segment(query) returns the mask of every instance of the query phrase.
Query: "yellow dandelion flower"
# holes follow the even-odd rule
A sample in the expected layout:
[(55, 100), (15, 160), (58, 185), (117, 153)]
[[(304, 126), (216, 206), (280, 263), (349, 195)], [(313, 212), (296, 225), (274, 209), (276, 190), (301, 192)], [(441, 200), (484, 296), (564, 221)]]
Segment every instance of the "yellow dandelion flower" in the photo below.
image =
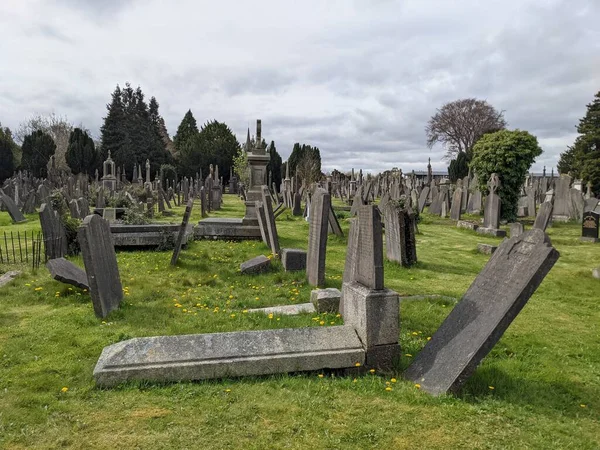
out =
[(580, 404), (579, 406), (582, 408), (586, 408), (588, 406), (585, 404)]
[(384, 389), (389, 392), (390, 391), (392, 391), (392, 387), (388, 386)]
[(321, 326), (325, 324), (325, 322), (324, 321), (320, 321), (319, 323)]
[(368, 371), (372, 374), (376, 373), (375, 372), (375, 369), (371, 369)]
[(68, 391), (70, 389), (67, 387), (63, 387), (61, 390), (62, 393), (64, 393)]
[(491, 390), (494, 390), (496, 388), (493, 386), (489, 386), (487, 387)]
[(325, 376), (322, 374), (318, 374), (319, 379), (320, 378), (323, 378)]
[(427, 341), (430, 341), (431, 339), (431, 337), (427, 337)]
[(273, 313), (269, 313), (268, 316), (269, 319), (273, 319)]
[(357, 381), (357, 380), (355, 377), (353, 380), (353, 383), (356, 383)]
[(231, 389), (226, 389), (223, 391), (227, 393), (231, 392)]
[(411, 333), (413, 336), (417, 336), (419, 334), (417, 332), (413, 332)]
[(261, 299), (259, 297), (255, 297), (256, 302), (257, 301)]
[(236, 317), (236, 314), (231, 314), (230, 317), (232, 318)]
[(408, 353), (404, 355), (407, 357), (412, 357), (413, 355)]
[(361, 363), (360, 362), (356, 362), (355, 365), (355, 367), (360, 367), (361, 365)]
[(391, 378), (391, 382), (394, 383), (398, 382), (397, 381), (396, 378)]
[(415, 386), (415, 388), (419, 389), (422, 387), (420, 386), (422, 385), (418, 384), (413, 385)]

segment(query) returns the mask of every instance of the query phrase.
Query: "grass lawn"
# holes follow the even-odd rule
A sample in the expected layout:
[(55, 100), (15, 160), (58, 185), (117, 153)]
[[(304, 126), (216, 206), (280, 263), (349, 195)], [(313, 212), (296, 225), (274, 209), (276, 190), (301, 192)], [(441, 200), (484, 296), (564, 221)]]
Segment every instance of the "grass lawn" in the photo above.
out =
[[(255, 276), (241, 276), (238, 264), (260, 254), (268, 254), (268, 248), (260, 242), (195, 241), (182, 251), (176, 268), (170, 266), (171, 251), (119, 251), (117, 255), (125, 296), (121, 308), (104, 320), (95, 318), (88, 294), (52, 280), (44, 267), (33, 273), (29, 267), (12, 283), (0, 289), (0, 445), (4, 448), (249, 448), (444, 448), (600, 448), (600, 281), (591, 278), (591, 270), (600, 264), (600, 245), (579, 243), (580, 224), (556, 224), (548, 232), (561, 257), (532, 298), (457, 397), (431, 397), (400, 377), (403, 371), (454, 306), (489, 258), (476, 252), (477, 242), (501, 242), (498, 238), (480, 236), (468, 230), (457, 229), (450, 220), (424, 215), (417, 238), (419, 263), (410, 270), (385, 262), (385, 285), (405, 296), (434, 293), (443, 297), (431, 300), (406, 300), (401, 303), (401, 331), (402, 361), (396, 372), (351, 378), (314, 373), (159, 385), (132, 383), (108, 390), (95, 388), (91, 373), (104, 346), (133, 337), (342, 324), (341, 318), (333, 314), (270, 318), (246, 313), (247, 308), (308, 302), (310, 293), (303, 273), (284, 273), (278, 261), (271, 273)], [(281, 247), (307, 248), (308, 223), (284, 211), (277, 221)], [(327, 252), (327, 286), (340, 288), (347, 240), (330, 235)], [(39, 230), (37, 215), (28, 216), (29, 222), (12, 226), (7, 212), (0, 212), (0, 231)], [(233, 196), (226, 195), (224, 208), (210, 216), (242, 217), (244, 205)], [(175, 208), (177, 215), (160, 221), (179, 223), (185, 206)], [(196, 203), (190, 223), (198, 222), (201, 208)], [(340, 220), (347, 235), (348, 219)], [(0, 265), (0, 273), (14, 268)], [(71, 258), (82, 267), (82, 259)]]

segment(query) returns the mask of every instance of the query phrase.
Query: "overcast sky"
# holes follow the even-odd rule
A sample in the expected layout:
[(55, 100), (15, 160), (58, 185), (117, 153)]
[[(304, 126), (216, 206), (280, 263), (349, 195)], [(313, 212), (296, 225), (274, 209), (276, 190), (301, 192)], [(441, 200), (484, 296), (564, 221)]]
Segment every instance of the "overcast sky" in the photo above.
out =
[(359, 168), (372, 172), (400, 166), (404, 171), (425, 170), (429, 156), (435, 169), (446, 169), (442, 148), (427, 149), (424, 128), (429, 117), (446, 102), (465, 97), (483, 98), (504, 112), (510, 128), (522, 128), (537, 136), (544, 152), (534, 166), (534, 170), (555, 167), (558, 156), (576, 138), (575, 126), (600, 86), (600, 0), (407, 0), (302, 0), (211, 1), (97, 0), (4, 0), (0, 1), (0, 122), (12, 129), (32, 114), (54, 112), (90, 129), (96, 138), (115, 84), (140, 86), (148, 98), (155, 96), (172, 137), (186, 110), (191, 109), (199, 124), (213, 118), (226, 123), (243, 143), (248, 125), (254, 134), (255, 119), (262, 118), (264, 138), (273, 140), (285, 161), (295, 141), (320, 147), (324, 170)]

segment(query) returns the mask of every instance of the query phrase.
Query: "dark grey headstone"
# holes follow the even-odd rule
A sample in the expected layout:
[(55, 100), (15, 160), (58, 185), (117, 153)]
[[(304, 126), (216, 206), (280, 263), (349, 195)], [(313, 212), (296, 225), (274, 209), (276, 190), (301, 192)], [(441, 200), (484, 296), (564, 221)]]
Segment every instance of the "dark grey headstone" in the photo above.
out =
[(383, 289), (384, 285), (383, 256), (383, 244), (381, 216), (376, 206), (372, 205), (361, 206), (358, 212), (359, 222), (358, 257), (358, 261), (356, 267), (356, 281), (368, 288), (378, 290)]
[(350, 223), (347, 248), (343, 276), (343, 283), (348, 283), (356, 281), (356, 269), (358, 258), (359, 223), (359, 218), (354, 218), (350, 219)]
[(590, 241), (597, 242), (599, 238), (600, 220), (600, 213), (593, 211), (588, 211), (584, 213), (582, 224), (582, 233), (581, 237), (586, 239)]
[(80, 268), (64, 258), (50, 259), (46, 264), (46, 265), (53, 279), (54, 279), (63, 283), (72, 285), (82, 289), (85, 289), (89, 291), (88, 278), (86, 272)]
[(302, 197), (300, 193), (295, 193), (297, 194), (294, 194), (293, 206), (293, 210), (292, 212), (293, 216), (301, 216), (303, 211), (302, 212), (301, 201)]
[(260, 255), (252, 259), (242, 263), (240, 266), (240, 270), (242, 274), (251, 274), (260, 273), (268, 270), (271, 264), (271, 260), (264, 255)]
[(325, 285), (325, 268), (329, 213), (331, 206), (331, 198), (329, 193), (325, 189), (318, 188), (313, 195), (311, 202), (310, 213), (310, 220), (308, 241), (307, 262), (307, 277), (309, 285), (321, 287)]
[(44, 203), (41, 206), (39, 211), (40, 223), (42, 231), (46, 256), (50, 259), (60, 258), (67, 254), (68, 244), (66, 238), (66, 233), (63, 225), (56, 211), (55, 212), (49, 204)]
[(450, 210), (450, 219), (453, 220), (457, 220), (457, 221), (461, 219), (461, 205), (463, 194), (462, 188), (457, 188), (454, 193), (452, 198), (452, 202)]
[(266, 224), (265, 211), (264, 206), (262, 202), (257, 200), (255, 202), (255, 206), (261, 237), (262, 240), (265, 245), (270, 246), (270, 241)]
[(21, 223), (26, 221), (26, 219), (19, 209), (15, 202), (0, 189), (0, 200), (5, 207), (14, 223)]
[(430, 192), (430, 188), (426, 185), (421, 192), (418, 201), (418, 213), (422, 213), (424, 209)]
[(339, 237), (343, 237), (344, 236), (343, 231), (337, 218), (334, 211), (333, 206), (330, 207), (330, 208), (328, 221), (329, 219), (329, 229), (330, 229), (332, 233)]
[(460, 301), (406, 371), (404, 377), (421, 385), (421, 389), (434, 395), (458, 391), (484, 357), (488, 354), (540, 284), (557, 260), (559, 255), (544, 232), (538, 229), (533, 229), (520, 236), (503, 241)]
[(96, 316), (104, 318), (113, 310), (118, 308), (123, 296), (123, 292), (109, 223), (97, 215), (93, 214), (86, 217), (78, 230), (78, 238), (88, 279), (89, 288)]
[(545, 231), (552, 216), (553, 206), (552, 201), (546, 201), (540, 205), (539, 209), (537, 213), (533, 228), (539, 229)]
[(176, 265), (178, 260), (178, 259), (186, 232), (193, 207), (194, 200), (193, 196), (190, 196), (185, 209), (181, 225), (180, 226), (175, 245), (171, 261), (171, 265)]
[(275, 217), (273, 211), (272, 204), (269, 191), (267, 186), (263, 185), (261, 189), (262, 201), (264, 209), (265, 215), (266, 226), (268, 231), (269, 246), (273, 255), (278, 256), (280, 252), (279, 240), (277, 231)]

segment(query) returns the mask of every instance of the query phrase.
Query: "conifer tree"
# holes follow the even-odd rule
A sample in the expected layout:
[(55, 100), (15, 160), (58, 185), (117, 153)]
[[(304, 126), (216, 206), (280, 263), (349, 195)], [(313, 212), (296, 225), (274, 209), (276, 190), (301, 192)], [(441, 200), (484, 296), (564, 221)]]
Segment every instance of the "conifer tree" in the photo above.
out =
[(98, 160), (97, 153), (93, 139), (89, 136), (87, 132), (79, 128), (75, 128), (69, 138), (69, 142), (66, 155), (66, 163), (74, 174), (83, 173), (93, 176), (95, 170), (98, 166)]
[(22, 156), (21, 167), (31, 172), (36, 177), (42, 178), (47, 176), (47, 165), (51, 156), (56, 152), (56, 146), (50, 135), (39, 130), (25, 136), (22, 147)]
[(7, 178), (12, 177), (15, 167), (14, 154), (17, 146), (13, 139), (9, 128), (2, 128), (0, 123), (0, 184)]

